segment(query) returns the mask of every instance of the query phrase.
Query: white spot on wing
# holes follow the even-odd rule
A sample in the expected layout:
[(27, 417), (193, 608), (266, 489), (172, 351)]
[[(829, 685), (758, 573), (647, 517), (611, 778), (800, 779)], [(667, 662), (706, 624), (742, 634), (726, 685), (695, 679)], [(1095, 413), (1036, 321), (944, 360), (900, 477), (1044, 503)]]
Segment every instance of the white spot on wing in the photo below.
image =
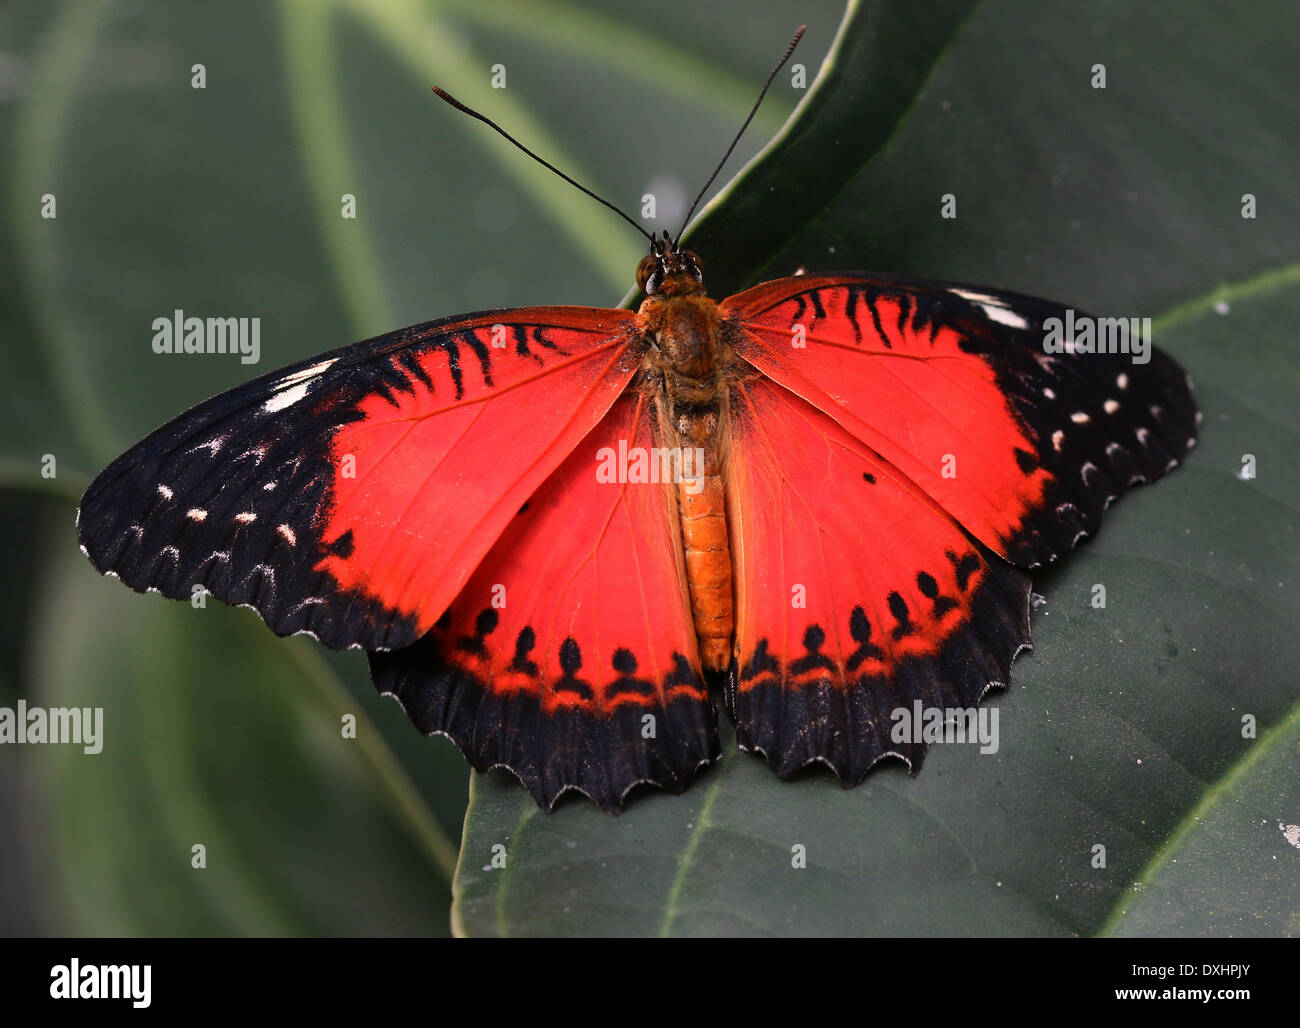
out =
[(296, 536), (291, 527), (286, 524), (282, 524), (277, 527), (278, 534), (291, 546), (296, 545)]
[(982, 305), (987, 304), (1005, 307), (1005, 301), (994, 295), (977, 291), (958, 288), (954, 288), (949, 291), (954, 294), (970, 301)]
[(1071, 420), (1078, 424), (1087, 424), (1090, 420), (1089, 415), (1085, 412), (1080, 412), (1071, 413)]
[(949, 291), (979, 306), (990, 320), (1016, 328), (1023, 329), (1029, 327), (1026, 319), (1012, 310), (1003, 298), (990, 294), (976, 291), (954, 288)]
[(172, 490), (167, 486), (160, 483), (157, 487), (158, 493), (165, 499), (171, 499), (174, 495)]
[(308, 383), (304, 383), (277, 393), (263, 403), (262, 410), (267, 413), (277, 412), (295, 404), (306, 396), (308, 389)]
[(203, 522), (207, 517), (207, 510), (196, 508), (192, 508), (187, 513), (187, 517), (191, 520), (197, 522)]
[(1052, 435), (1052, 442), (1055, 450), (1059, 452), (1061, 451), (1064, 439), (1064, 431), (1057, 429)]
[(280, 411), (298, 402), (306, 396), (312, 380), (321, 374), (337, 361), (336, 357), (303, 369), (285, 377), (275, 385), (276, 393), (263, 403), (262, 411), (269, 413)]
[(1108, 399), (1105, 401), (1104, 408), (1107, 414), (1113, 414), (1117, 412), (1120, 406), (1116, 400), (1112, 399)]
[(1127, 388), (1129, 383), (1129, 379), (1126, 373), (1120, 373), (1117, 377), (1116, 382), (1117, 386), (1122, 390)]
[(993, 305), (981, 302), (980, 306), (991, 320), (1015, 328), (1023, 329), (1028, 328), (1028, 321), (1020, 315), (1003, 307)]
[(253, 523), (257, 518), (256, 512), (246, 511), (235, 515), (235, 521), (245, 525)]

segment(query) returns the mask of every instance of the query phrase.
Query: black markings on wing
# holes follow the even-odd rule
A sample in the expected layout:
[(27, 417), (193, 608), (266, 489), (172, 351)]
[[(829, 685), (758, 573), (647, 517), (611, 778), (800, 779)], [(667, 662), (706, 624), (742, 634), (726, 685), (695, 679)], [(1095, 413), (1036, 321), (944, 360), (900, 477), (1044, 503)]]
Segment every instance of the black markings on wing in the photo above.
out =
[(850, 636), (858, 645), (846, 663), (846, 669), (850, 672), (856, 672), (866, 659), (880, 660), (884, 658), (884, 652), (871, 642), (871, 625), (863, 607), (859, 605), (853, 608), (850, 618)]
[(805, 654), (790, 665), (789, 672), (791, 676), (799, 676), (815, 670), (833, 670), (835, 666), (832, 660), (820, 652), (826, 638), (825, 631), (819, 625), (813, 624), (806, 629), (803, 639)]
[[(78, 515), (79, 542), (98, 571), (114, 573), (135, 590), (155, 590), (174, 599), (189, 599), (199, 585), (224, 602), (252, 606), (279, 635), (308, 631), (332, 646), (399, 644), (414, 636), (414, 626), (366, 597), (342, 591), (332, 577), (314, 567), (326, 554), (349, 555), (353, 546), (350, 532), (325, 541), (319, 534), (335, 475), (328, 443), (335, 430), (359, 417), (354, 404), (365, 391), (386, 394), (408, 381), (387, 359), (369, 367), (337, 368), (335, 364), (277, 391), (276, 383), (324, 362), (328, 357), (253, 382), (205, 402), (152, 434), (105, 469), (86, 490)], [(266, 408), (288, 390), (302, 390), (301, 398), (280, 408)]]
[(535, 360), (539, 365), (545, 363), (545, 359), (531, 349), (532, 345), (548, 350), (562, 356), (568, 355), (566, 351), (546, 336), (545, 329), (541, 327), (516, 324), (512, 324), (511, 329), (515, 340), (517, 353)]
[(541, 675), (538, 665), (530, 656), (536, 645), (536, 637), (534, 629), (530, 626), (525, 626), (518, 634), (515, 645), (514, 656), (508, 668), (513, 672), (525, 674), (533, 678), (537, 678)]
[[(442, 733), (451, 737), (478, 771), (506, 767), (528, 788), (539, 805), (548, 811), (567, 790), (584, 793), (609, 813), (619, 813), (632, 786), (651, 782), (671, 792), (682, 791), (701, 767), (718, 757), (719, 747), (713, 703), (694, 695), (668, 695), (673, 686), (704, 687), (699, 670), (681, 653), (674, 654), (673, 670), (663, 677), (662, 690), (640, 672), (636, 655), (626, 648), (616, 649), (610, 664), (617, 677), (606, 688), (607, 709), (596, 710), (592, 683), (580, 676), (585, 658), (576, 639), (564, 638), (557, 651), (562, 675), (541, 690), (565, 702), (556, 707), (544, 703), (538, 693), (495, 689), (492, 682), (454, 656), (442, 634), (435, 629), (407, 648), (370, 654), (371, 676), (378, 691), (397, 698), (415, 725), (425, 734)], [(513, 642), (510, 669), (539, 679), (539, 654), (535, 629), (526, 625)], [(490, 648), (490, 625), (481, 620), (486, 631), (473, 640)], [(646, 733), (646, 715), (653, 715), (656, 730)], [(633, 702), (615, 703), (623, 695)], [(670, 696), (664, 703), (653, 697)]]
[[(990, 301), (963, 300), (971, 306), (963, 349), (987, 359), (1018, 421), (1036, 445), (1033, 453), (1016, 450), (1017, 465), (1028, 475), (1040, 467), (1052, 476), (1042, 503), (1028, 513), (1007, 554), (1018, 566), (1034, 567), (1063, 555), (1084, 535), (1095, 533), (1108, 504), (1134, 483), (1155, 481), (1177, 466), (1195, 443), (1200, 418), (1185, 372), (1166, 353), (1150, 346), (1147, 363), (1135, 363), (1133, 353), (1082, 353), (1051, 355), (1044, 352), (1045, 320), (1066, 317), (1063, 307), (1019, 295), (979, 289)], [(1024, 322), (1024, 327), (1002, 324), (987, 317), (989, 309), (1008, 312)]]
[[(1029, 644), (1028, 614), (1030, 582), (1028, 576), (982, 548), (966, 557), (985, 572), (975, 590), (961, 598), (969, 613), (932, 653), (908, 656), (882, 670), (890, 651), (873, 643), (871, 623), (862, 605), (852, 609), (848, 631), (857, 646), (845, 662), (847, 677), (823, 658), (824, 633), (819, 625), (808, 626), (803, 639), (804, 652), (784, 665), (770, 653), (768, 639), (759, 639), (750, 655), (742, 654), (729, 673), (726, 698), (737, 725), (740, 747), (763, 754), (781, 777), (792, 777), (815, 762), (827, 765), (845, 785), (856, 784), (882, 757), (893, 756), (906, 761), (913, 772), (920, 769), (927, 747), (922, 742), (894, 742), (895, 710), (912, 711), (915, 700), (934, 708), (974, 708), (990, 687), (1007, 684), (1015, 655)], [(896, 639), (902, 626), (915, 627), (914, 615), (895, 591), (888, 602)], [(932, 575), (920, 590), (931, 599), (944, 600)], [(925, 615), (936, 620), (943, 614), (937, 609)]]

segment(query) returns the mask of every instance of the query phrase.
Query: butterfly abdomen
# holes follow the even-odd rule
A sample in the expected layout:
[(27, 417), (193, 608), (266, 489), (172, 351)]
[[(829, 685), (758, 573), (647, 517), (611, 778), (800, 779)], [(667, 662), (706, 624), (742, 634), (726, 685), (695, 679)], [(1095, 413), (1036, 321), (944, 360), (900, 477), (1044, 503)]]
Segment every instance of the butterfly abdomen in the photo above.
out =
[(678, 455), (676, 487), (685, 565), (693, 621), (703, 667), (724, 672), (731, 661), (734, 627), (734, 598), (722, 471), (726, 398), (729, 386), (730, 350), (722, 343), (716, 304), (702, 294), (647, 298), (639, 311), (639, 322), (649, 344), (644, 360), (644, 387), (658, 407), (657, 432), (660, 442)]
[(730, 662), (734, 624), (734, 609), (731, 556), (728, 538), (725, 495), (721, 476), (718, 427), (721, 422), (721, 412), (716, 406), (699, 410), (677, 412), (677, 435), (692, 458), (683, 464), (684, 472), (677, 486), (686, 572), (690, 591), (693, 619), (703, 665), (708, 670), (725, 671)]

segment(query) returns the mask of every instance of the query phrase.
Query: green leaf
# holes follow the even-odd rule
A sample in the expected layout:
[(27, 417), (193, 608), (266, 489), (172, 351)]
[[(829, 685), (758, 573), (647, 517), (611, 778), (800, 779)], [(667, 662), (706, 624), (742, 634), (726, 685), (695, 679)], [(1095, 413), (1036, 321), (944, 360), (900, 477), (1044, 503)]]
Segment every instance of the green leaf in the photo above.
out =
[[(246, 611), (156, 602), (128, 619), (115, 615), (123, 600), (121, 584), (108, 580), (86, 582), (83, 558), (66, 547), (52, 567), (34, 645), (34, 677), (43, 687), (28, 705), (103, 710), (99, 754), (74, 746), (32, 746), (25, 754), (27, 771), (43, 785), (52, 834), (53, 874), (62, 884), (62, 931), (71, 934), (333, 935), (426, 934), (445, 919), (448, 899), (437, 869), (449, 873), (455, 849), (402, 777), (365, 707), (347, 692), (307, 639), (278, 642)], [(364, 676), (364, 661), (356, 653), (348, 664), (352, 677)], [(356, 718), (355, 739), (344, 736), (343, 717)], [(193, 867), (194, 846), (202, 846), (203, 868)]]
[[(1282, 829), (1297, 817), (1297, 512), (1300, 502), (1295, 325), (1300, 317), (1300, 249), (1293, 184), (1300, 153), (1292, 109), (1300, 78), (1290, 53), (1289, 4), (1261, 3), (1248, 16), (1212, 6), (1172, 21), (1163, 10), (1124, 3), (1044, 4), (983, 4), (967, 17), (956, 4), (920, 20), (907, 4), (854, 4), (823, 76), (776, 142), (727, 189), (690, 236), (714, 296), (797, 270), (876, 269), (1038, 293), (1106, 315), (1153, 316), (1155, 340), (1186, 365), (1205, 415), (1201, 445), (1173, 476), (1121, 499), (1096, 537), (1034, 583), (1048, 601), (1033, 612), (1034, 653), (1017, 661), (1012, 688), (986, 698), (1000, 713), (1001, 749), (990, 756), (962, 746), (935, 746), (918, 778), (884, 765), (851, 791), (820, 773), (782, 784), (758, 757), (738, 752), (724, 727), (724, 758), (679, 797), (646, 792), (614, 820), (578, 798), (543, 816), (508, 774), (475, 775), (455, 890), (454, 926), (464, 934), (799, 934), (998, 935), (1295, 933), (1300, 909), (1300, 853)], [(943, 195), (956, 196), (958, 218), (940, 218)], [(1106, 584), (1107, 607), (1091, 607), (1093, 583)], [(1242, 218), (1243, 194), (1254, 195), (1259, 217)], [(1258, 477), (1241, 478), (1244, 454), (1254, 455)], [(807, 868), (792, 868), (793, 847), (805, 847)], [(1094, 65), (1105, 65), (1106, 88), (1093, 89)], [(1258, 739), (1243, 734), (1246, 714), (1258, 724)], [(505, 868), (490, 859), (504, 845)]]

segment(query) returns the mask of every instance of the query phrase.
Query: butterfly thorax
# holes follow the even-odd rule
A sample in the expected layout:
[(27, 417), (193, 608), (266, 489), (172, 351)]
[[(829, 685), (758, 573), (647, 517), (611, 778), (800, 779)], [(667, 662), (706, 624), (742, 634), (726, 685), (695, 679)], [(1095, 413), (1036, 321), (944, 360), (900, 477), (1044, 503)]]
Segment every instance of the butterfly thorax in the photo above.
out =
[(666, 276), (659, 290), (641, 303), (637, 322), (644, 345), (640, 386), (655, 405), (656, 444), (682, 456), (676, 465), (683, 471), (676, 484), (684, 562), (695, 630), (704, 668), (725, 671), (731, 659), (734, 612), (731, 557), (726, 520), (726, 499), (722, 476), (728, 390), (735, 358), (725, 341), (718, 305), (704, 294), (702, 284), (687, 275)]

